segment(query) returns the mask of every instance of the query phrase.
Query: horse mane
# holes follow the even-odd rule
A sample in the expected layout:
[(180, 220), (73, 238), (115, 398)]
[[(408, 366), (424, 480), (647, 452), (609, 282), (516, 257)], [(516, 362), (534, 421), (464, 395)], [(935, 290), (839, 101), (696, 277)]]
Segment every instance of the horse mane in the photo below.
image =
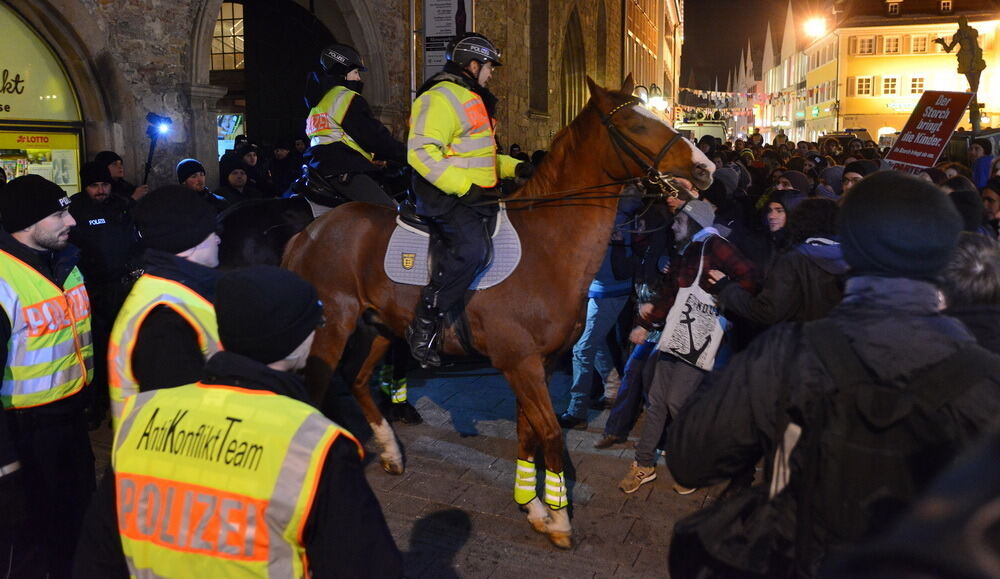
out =
[[(589, 117), (593, 116), (599, 119), (601, 114), (592, 95), (582, 110), (569, 124), (558, 132), (553, 139), (550, 148), (530, 179), (522, 187), (512, 194), (510, 198), (526, 197), (531, 198), (545, 197), (553, 193), (558, 192), (556, 182), (559, 170), (570, 153), (587, 144), (587, 125)], [(616, 104), (626, 101), (631, 96), (620, 92), (608, 90), (608, 94)]]

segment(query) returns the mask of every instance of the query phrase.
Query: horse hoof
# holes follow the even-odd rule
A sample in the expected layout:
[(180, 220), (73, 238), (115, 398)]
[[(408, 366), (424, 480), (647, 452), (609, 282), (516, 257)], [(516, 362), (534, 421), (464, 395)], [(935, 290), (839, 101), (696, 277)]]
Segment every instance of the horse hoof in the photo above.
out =
[(528, 520), (533, 530), (539, 533), (544, 534), (548, 534), (548, 525), (551, 520), (547, 518), (539, 519), (533, 519), (529, 518)]
[(381, 463), (382, 468), (389, 474), (396, 475), (402, 475), (404, 472), (404, 467), (401, 463), (397, 463), (390, 461), (382, 460)]
[(558, 548), (563, 549), (569, 549), (572, 547), (571, 532), (557, 531), (548, 531), (548, 537), (551, 543)]

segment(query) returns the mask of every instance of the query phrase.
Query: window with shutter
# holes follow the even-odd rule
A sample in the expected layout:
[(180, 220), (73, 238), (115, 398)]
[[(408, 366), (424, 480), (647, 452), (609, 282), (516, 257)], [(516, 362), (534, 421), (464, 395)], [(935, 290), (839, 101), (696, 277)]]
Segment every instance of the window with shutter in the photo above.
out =
[(856, 96), (856, 77), (847, 77), (847, 83), (846, 96), (851, 97)]

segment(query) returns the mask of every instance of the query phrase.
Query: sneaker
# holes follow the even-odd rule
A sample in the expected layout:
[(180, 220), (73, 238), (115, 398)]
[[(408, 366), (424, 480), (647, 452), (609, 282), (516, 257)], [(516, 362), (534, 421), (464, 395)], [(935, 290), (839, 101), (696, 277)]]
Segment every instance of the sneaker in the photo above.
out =
[(697, 487), (693, 488), (685, 487), (679, 484), (675, 483), (672, 488), (674, 492), (680, 495), (689, 495), (699, 490)]
[(564, 413), (558, 416), (558, 421), (561, 427), (569, 429), (582, 430), (586, 430), (588, 425), (587, 420), (582, 418), (578, 418), (567, 413)]
[(633, 461), (628, 474), (621, 481), (618, 488), (627, 494), (635, 493), (643, 484), (656, 480), (655, 466), (643, 467), (639, 466), (637, 462)]
[(605, 435), (593, 444), (594, 448), (605, 449), (617, 444), (625, 442), (627, 438), (614, 435)]

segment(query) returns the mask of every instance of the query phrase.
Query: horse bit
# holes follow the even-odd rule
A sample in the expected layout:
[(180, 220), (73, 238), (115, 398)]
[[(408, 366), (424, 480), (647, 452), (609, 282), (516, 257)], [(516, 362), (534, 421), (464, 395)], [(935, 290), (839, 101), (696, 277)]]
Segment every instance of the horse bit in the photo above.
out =
[[(615, 114), (624, 109), (641, 103), (641, 99), (635, 98), (628, 100), (614, 108), (606, 115), (602, 115), (602, 122), (607, 128), (615, 146), (615, 151), (623, 167), (627, 170), (626, 162), (621, 155), (622, 151), (645, 171), (646, 176), (642, 179), (642, 183), (648, 194), (658, 197), (678, 197), (684, 190), (676, 181), (673, 175), (668, 173), (660, 173), (656, 168), (667, 153), (682, 137), (679, 132), (675, 132), (674, 136), (665, 144), (655, 156), (650, 156), (641, 145), (617, 128), (612, 119)], [(651, 159), (651, 163), (647, 163), (639, 153)]]

